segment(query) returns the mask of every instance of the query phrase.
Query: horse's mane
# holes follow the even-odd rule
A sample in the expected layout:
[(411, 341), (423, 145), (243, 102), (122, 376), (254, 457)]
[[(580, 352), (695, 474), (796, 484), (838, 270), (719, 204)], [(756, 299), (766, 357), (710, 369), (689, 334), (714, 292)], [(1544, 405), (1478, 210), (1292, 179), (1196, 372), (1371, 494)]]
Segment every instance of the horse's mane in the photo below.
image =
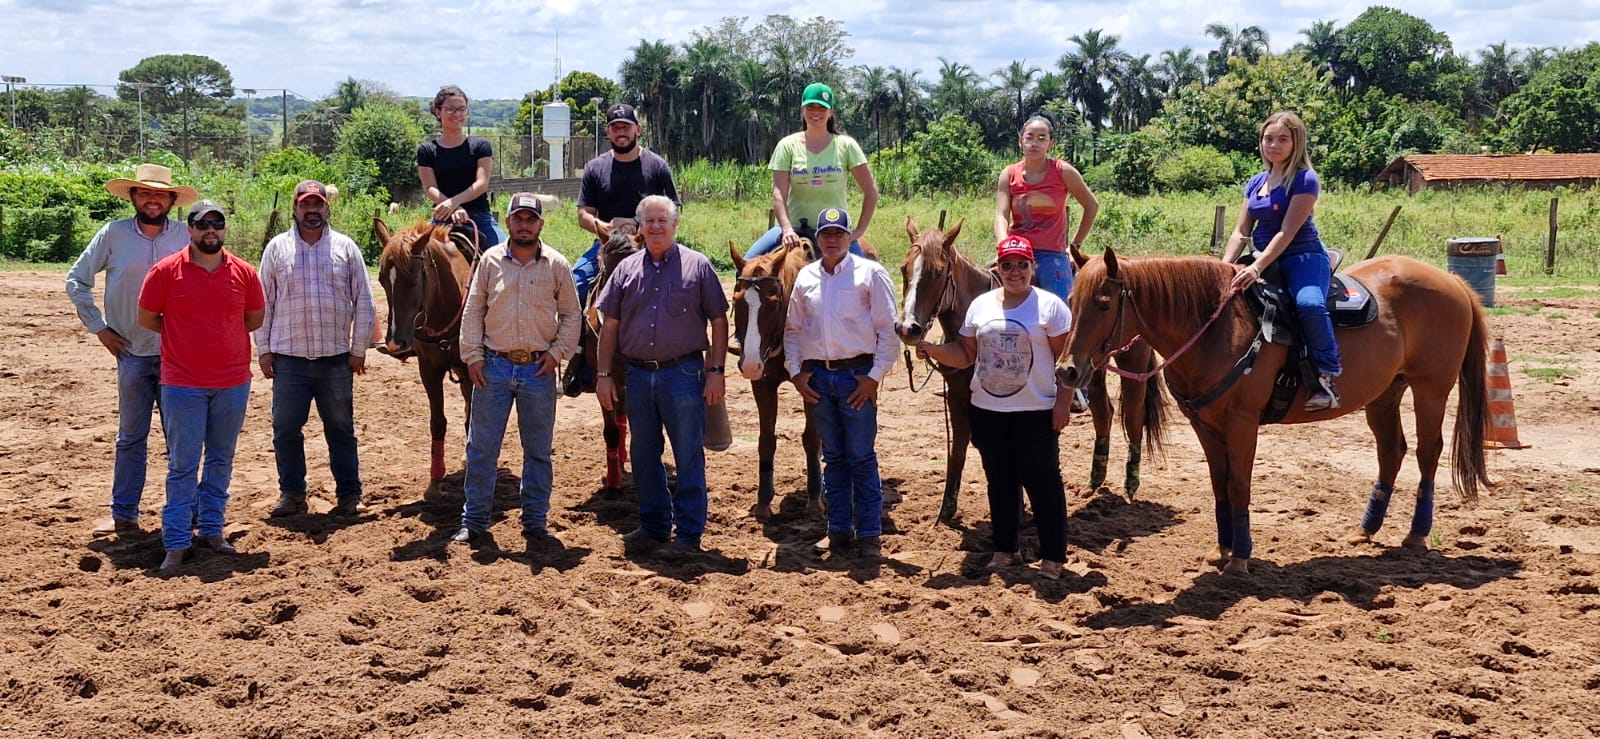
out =
[[(1210, 316), (1226, 293), (1235, 270), (1220, 260), (1202, 257), (1149, 257), (1129, 258), (1117, 257), (1119, 272), (1129, 289), (1135, 293), (1146, 306), (1151, 320), (1159, 320), (1155, 316), (1194, 317), (1202, 321)], [(1103, 261), (1099, 261), (1101, 268), (1098, 274), (1104, 279)]]

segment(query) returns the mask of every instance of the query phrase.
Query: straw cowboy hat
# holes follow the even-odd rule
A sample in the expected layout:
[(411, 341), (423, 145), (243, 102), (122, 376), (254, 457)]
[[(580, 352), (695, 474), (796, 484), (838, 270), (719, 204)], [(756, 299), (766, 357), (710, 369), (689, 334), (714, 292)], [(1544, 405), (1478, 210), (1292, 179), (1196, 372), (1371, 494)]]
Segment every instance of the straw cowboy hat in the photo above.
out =
[(172, 172), (170, 168), (156, 164), (139, 164), (132, 179), (119, 178), (108, 181), (105, 186), (107, 191), (123, 199), (131, 200), (130, 191), (135, 188), (173, 191), (176, 195), (175, 207), (184, 207), (198, 200), (200, 195), (195, 189), (187, 186), (173, 186), (172, 181)]

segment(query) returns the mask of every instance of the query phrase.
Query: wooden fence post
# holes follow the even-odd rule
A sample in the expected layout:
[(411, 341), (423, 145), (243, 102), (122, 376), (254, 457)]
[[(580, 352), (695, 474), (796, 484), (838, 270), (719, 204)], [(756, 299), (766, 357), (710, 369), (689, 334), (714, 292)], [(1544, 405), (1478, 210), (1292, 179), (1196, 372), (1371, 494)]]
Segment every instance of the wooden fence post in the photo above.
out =
[(1396, 205), (1391, 212), (1384, 225), (1369, 250), (1364, 259), (1370, 259), (1374, 257), (1386, 237), (1402, 206)]
[(1550, 202), (1549, 219), (1549, 232), (1544, 267), (1544, 274), (1553, 276), (1555, 261), (1557, 240), (1558, 208), (1559, 198), (1552, 198)]
[(947, 211), (942, 208), (939, 214), (938, 229), (942, 232), (944, 229), (947, 215)]
[(1210, 244), (1210, 251), (1214, 254), (1220, 253), (1219, 244), (1223, 238), (1223, 232), (1225, 221), (1226, 205), (1217, 205), (1215, 209), (1213, 226)]
[(770, 230), (775, 224), (776, 220), (775, 209), (769, 209), (768, 216), (768, 229)]

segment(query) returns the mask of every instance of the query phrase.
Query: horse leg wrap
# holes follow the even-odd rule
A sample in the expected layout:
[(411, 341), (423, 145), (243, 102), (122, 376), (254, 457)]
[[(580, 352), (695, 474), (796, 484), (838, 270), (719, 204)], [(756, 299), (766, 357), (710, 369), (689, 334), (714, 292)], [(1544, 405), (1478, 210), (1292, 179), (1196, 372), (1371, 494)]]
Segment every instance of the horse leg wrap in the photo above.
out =
[(608, 449), (606, 453), (607, 462), (603, 485), (606, 489), (620, 489), (622, 482), (622, 457), (621, 448), (613, 449)]
[(1109, 461), (1109, 453), (1110, 437), (1097, 437), (1094, 442), (1093, 453), (1089, 483), (1091, 489), (1097, 489), (1105, 482)]
[(444, 440), (435, 440), (431, 442), (430, 455), (430, 480), (437, 481), (441, 479), (445, 476), (446, 472), (444, 456)]
[(618, 456), (618, 460), (620, 464), (625, 464), (629, 462), (628, 453), (627, 435), (628, 431), (628, 421), (627, 417), (619, 412), (615, 418), (615, 424), (618, 434), (618, 444), (617, 448)]
[(1392, 493), (1391, 487), (1380, 481), (1374, 483), (1369, 498), (1361, 523), (1361, 529), (1370, 535), (1377, 533), (1385, 519)]
[(1228, 500), (1215, 500), (1214, 505), (1215, 517), (1217, 528), (1217, 543), (1222, 550), (1232, 550), (1234, 541), (1231, 518), (1231, 508)]
[(1126, 495), (1131, 499), (1141, 485), (1141, 473), (1142, 453), (1139, 448), (1135, 447), (1129, 450), (1129, 457), (1125, 466), (1125, 487)]
[(1434, 480), (1422, 480), (1419, 485), (1410, 531), (1410, 535), (1414, 537), (1426, 537), (1431, 531), (1433, 523), (1434, 503)]
[(1230, 509), (1233, 538), (1232, 555), (1235, 560), (1248, 560), (1252, 557), (1253, 543), (1250, 530), (1249, 509), (1244, 507)]
[(774, 497), (774, 459), (761, 459), (758, 463), (759, 476), (758, 489), (758, 503), (762, 505), (770, 505)]

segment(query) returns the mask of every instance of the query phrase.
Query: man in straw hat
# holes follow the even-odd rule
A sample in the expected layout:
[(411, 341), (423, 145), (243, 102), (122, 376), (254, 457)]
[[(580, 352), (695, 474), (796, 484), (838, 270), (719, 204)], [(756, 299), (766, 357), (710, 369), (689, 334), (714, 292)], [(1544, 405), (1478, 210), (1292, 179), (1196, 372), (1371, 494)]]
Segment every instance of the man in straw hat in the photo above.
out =
[[(137, 301), (144, 278), (154, 264), (189, 245), (189, 231), (183, 224), (169, 220), (169, 211), (200, 199), (194, 188), (173, 185), (171, 169), (155, 164), (140, 164), (132, 179), (113, 179), (104, 186), (111, 193), (133, 203), (134, 217), (109, 222), (94, 236), (66, 276), (65, 287), (83, 324), (116, 359), (119, 404), (110, 516), (97, 521), (92, 532), (97, 536), (139, 533), (139, 505), (146, 478), (147, 444), (153, 408), (158, 402), (160, 366), (160, 335), (137, 324)], [(96, 275), (105, 271), (104, 312), (96, 305), (94, 292)]]

